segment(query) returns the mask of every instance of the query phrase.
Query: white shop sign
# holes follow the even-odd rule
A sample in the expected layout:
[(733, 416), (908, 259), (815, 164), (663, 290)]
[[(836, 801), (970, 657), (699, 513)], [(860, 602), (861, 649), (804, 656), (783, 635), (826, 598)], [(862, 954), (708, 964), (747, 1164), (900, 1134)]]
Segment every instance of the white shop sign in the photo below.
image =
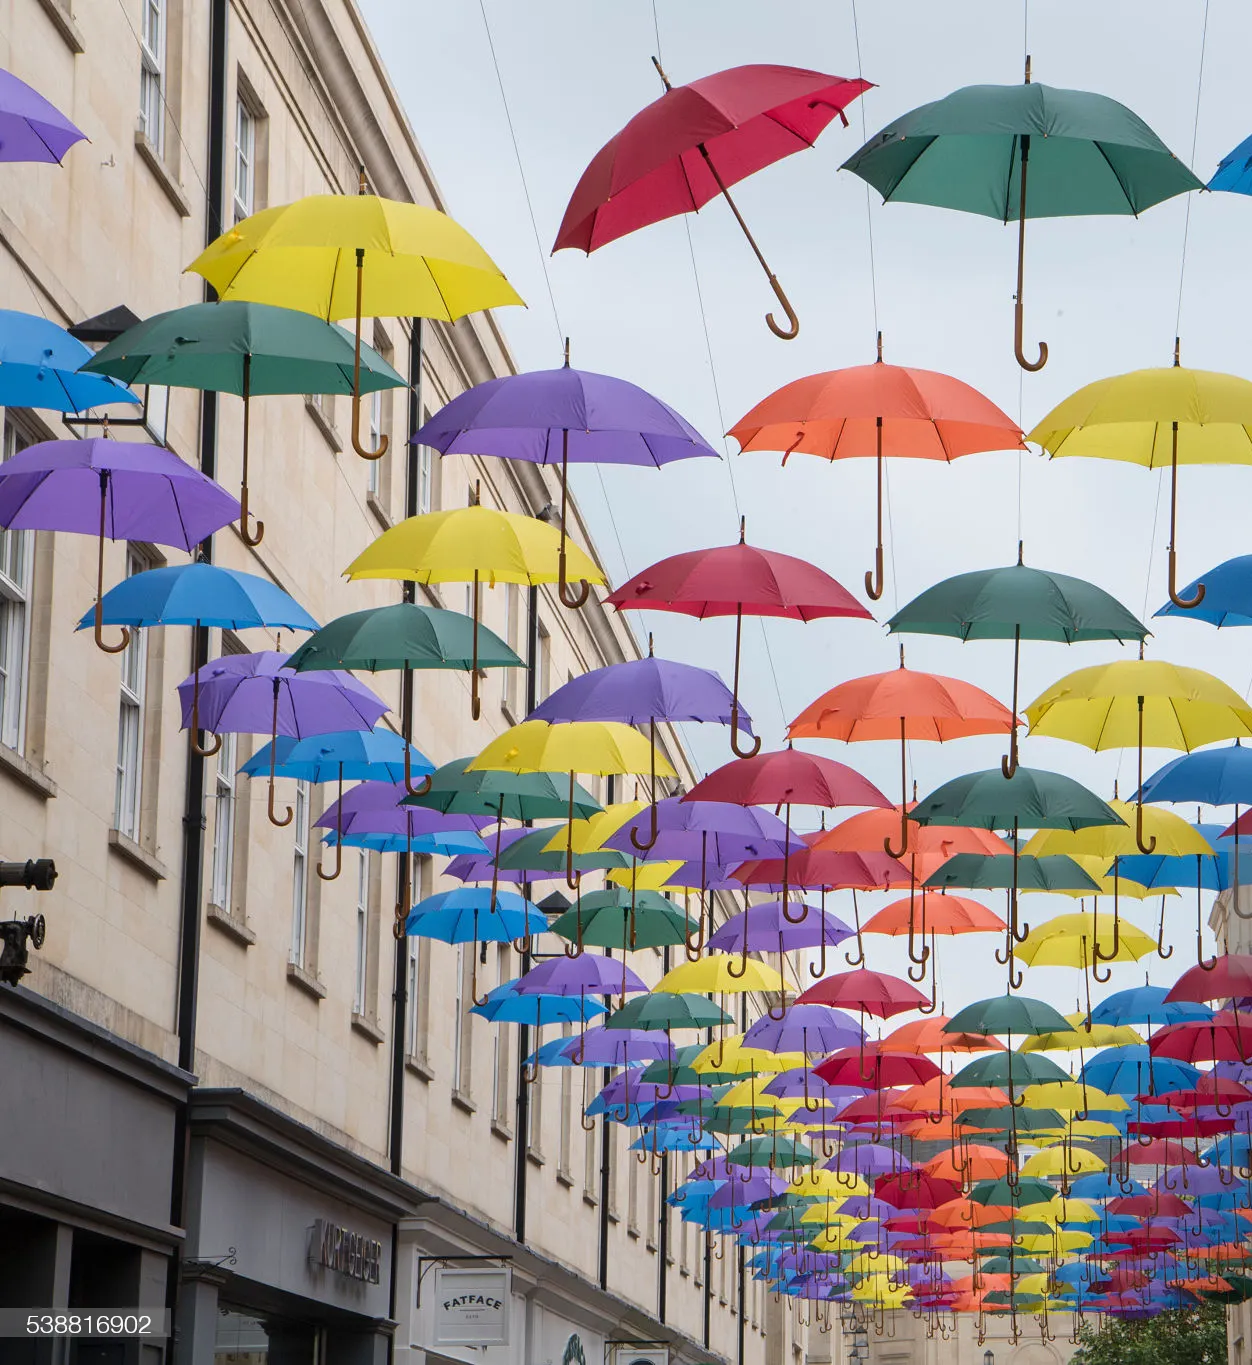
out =
[(433, 1343), (439, 1345), (503, 1345), (509, 1342), (509, 1309), (511, 1297), (511, 1270), (507, 1267), (484, 1269), (461, 1269), (438, 1267), (435, 1269)]

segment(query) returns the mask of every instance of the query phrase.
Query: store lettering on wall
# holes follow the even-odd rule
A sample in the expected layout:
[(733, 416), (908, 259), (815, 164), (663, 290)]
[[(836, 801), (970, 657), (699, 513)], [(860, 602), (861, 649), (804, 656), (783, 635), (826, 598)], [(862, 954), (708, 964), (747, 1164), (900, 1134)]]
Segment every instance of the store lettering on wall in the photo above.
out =
[(310, 1261), (346, 1277), (369, 1284), (380, 1284), (381, 1277), (382, 1242), (326, 1220), (319, 1219), (312, 1225), (311, 1236)]

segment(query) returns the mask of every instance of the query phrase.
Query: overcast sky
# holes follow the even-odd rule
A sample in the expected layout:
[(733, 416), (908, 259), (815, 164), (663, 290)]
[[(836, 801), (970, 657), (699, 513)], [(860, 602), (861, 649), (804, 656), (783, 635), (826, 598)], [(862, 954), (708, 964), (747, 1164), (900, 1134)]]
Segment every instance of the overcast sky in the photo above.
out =
[[(479, 0), (360, 0), (452, 213), (485, 245), (531, 306), (500, 314), (520, 368), (554, 367), (568, 332), (576, 366), (628, 378), (668, 401), (713, 441), (771, 390), (801, 375), (872, 361), (877, 327), (889, 361), (949, 372), (982, 390), (1028, 429), (1064, 396), (1095, 378), (1172, 361), (1188, 198), (1169, 200), (1143, 216), (1030, 221), (1025, 348), (1047, 339), (1052, 357), (1039, 374), (1022, 374), (1011, 353), (1016, 230), (976, 216), (906, 204), (884, 205), (839, 164), (896, 115), (967, 84), (1018, 82), (1027, 42), (1038, 82), (1101, 92), (1130, 105), (1203, 180), (1252, 129), (1246, 93), (1252, 9), (1240, 0), (1211, 0), (1196, 124), (1205, 0), (1049, 0), (1024, 14), (1022, 0), (965, 0), (957, 7), (916, 0), (821, 0), (657, 0), (660, 55), (675, 84), (746, 62), (777, 62), (866, 77), (876, 86), (808, 150), (741, 183), (735, 196), (802, 319), (798, 341), (777, 341), (762, 322), (774, 297), (724, 203), (643, 229), (592, 254), (548, 254), (571, 191), (594, 152), (661, 89), (649, 58), (658, 51), (651, 0), (483, 0), (503, 84), (503, 100)], [(1042, 459), (1035, 453), (972, 455), (950, 466), (888, 461), (890, 536), (887, 592), (874, 611), (880, 622), (930, 584), (962, 571), (1012, 562), (1020, 534), (1029, 563), (1095, 580), (1140, 615), (1164, 601), (1168, 476), (1106, 461)], [(810, 558), (860, 596), (874, 546), (873, 462), (733, 455), (720, 466), (694, 460), (656, 470), (579, 469), (570, 477), (615, 584), (663, 556), (736, 538), (736, 494), (753, 543)], [(1247, 306), (1252, 201), (1240, 195), (1191, 195), (1180, 330), (1185, 365), (1252, 375)], [(898, 647), (879, 624), (840, 621), (767, 626), (772, 669), (756, 622), (746, 628), (745, 700), (769, 746), (781, 743), (786, 721), (834, 683), (894, 666)], [(1185, 469), (1180, 476), (1180, 583), (1248, 548), (1249, 467)], [(1252, 682), (1246, 634), (1176, 620), (1157, 623), (1149, 654), (1210, 669), (1246, 695)], [(1009, 701), (1011, 648), (910, 636), (909, 666), (964, 677)], [(1134, 787), (1134, 753), (1094, 755), (1071, 743), (1026, 740), (1024, 762), (1069, 773), (1105, 796)], [(730, 674), (732, 627), (655, 613), (636, 622), (656, 634), (656, 651)], [(989, 740), (912, 746), (912, 766), (922, 794), (948, 778), (995, 762), (1002, 746)], [(1035, 644), (1023, 650), (1022, 703), (1068, 671), (1117, 656), (1117, 646)], [(947, 1003), (978, 993), (980, 972), (995, 971), (988, 939), (940, 946)], [(892, 745), (820, 746), (896, 793), (899, 761)], [(1168, 982), (1193, 959), (1194, 892), (1167, 911), (1178, 953), (1151, 973)], [(1025, 990), (1074, 1009), (1076, 972), (1045, 968), (1028, 971)], [(686, 727), (694, 753), (707, 769), (730, 758), (720, 729)], [(1061, 898), (1025, 898), (1029, 920), (1077, 908)], [(877, 940), (870, 964), (898, 970), (896, 946)], [(510, 115), (542, 248), (536, 245), (509, 125)], [(1143, 980), (1143, 966), (1116, 967), (1113, 988)], [(694, 255), (711, 343), (711, 369), (692, 264)], [(1130, 916), (1154, 932), (1157, 901)], [(1148, 772), (1174, 755), (1149, 753)]]

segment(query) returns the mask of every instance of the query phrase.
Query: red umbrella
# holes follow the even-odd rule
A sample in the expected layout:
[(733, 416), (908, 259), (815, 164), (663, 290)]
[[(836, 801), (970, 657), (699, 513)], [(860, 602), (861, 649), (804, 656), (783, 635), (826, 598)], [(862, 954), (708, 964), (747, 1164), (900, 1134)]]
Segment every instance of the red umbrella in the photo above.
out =
[(892, 975), (862, 969), (823, 978), (797, 996), (796, 1004), (818, 1003), (856, 1009), (883, 1019), (927, 1003), (926, 997), (910, 983)]
[(1111, 1215), (1126, 1215), (1140, 1218), (1161, 1217), (1170, 1218), (1191, 1216), (1193, 1209), (1177, 1195), (1161, 1192), (1154, 1192), (1141, 1195), (1110, 1200), (1106, 1208)]
[(1146, 1144), (1132, 1144), (1128, 1151), (1129, 1162), (1133, 1165), (1154, 1165), (1165, 1166), (1196, 1165), (1200, 1163), (1200, 1158), (1180, 1141), (1167, 1138), (1156, 1138)]
[(666, 218), (695, 211), (720, 193), (726, 200), (766, 274), (791, 326), (784, 331), (770, 314), (766, 321), (775, 335), (788, 340), (798, 335), (798, 319), (728, 192), (728, 186), (793, 153), (809, 147), (837, 115), (847, 127), (846, 107), (872, 83), (789, 66), (748, 65), (719, 72), (674, 89), (656, 58), (652, 59), (667, 91), (639, 113), (599, 151), (583, 173), (567, 207), (553, 250), (576, 248), (588, 253), (630, 232)]
[(1139, 1101), (1146, 1103), (1163, 1103), (1181, 1112), (1188, 1112), (1203, 1108), (1217, 1108), (1226, 1116), (1231, 1105), (1252, 1102), (1252, 1090), (1233, 1080), (1211, 1075), (1202, 1075), (1193, 1088), (1176, 1090), (1155, 1097), (1139, 1096)]
[[(869, 890), (886, 890), (893, 886), (910, 884), (909, 872), (902, 864), (881, 852), (843, 853), (810, 848), (794, 855), (789, 861), (789, 885), (794, 888), (833, 890), (840, 889)], [(731, 877), (745, 885), (765, 889), (782, 884), (783, 859), (751, 859), (732, 870)]]
[(894, 1175), (881, 1176), (874, 1184), (874, 1197), (901, 1208), (934, 1209), (960, 1196), (961, 1188), (960, 1183), (933, 1176), (919, 1169)]
[(1252, 1020), (1247, 1025), (1234, 1010), (1217, 1012), (1210, 1020), (1189, 1021), (1161, 1028), (1148, 1042), (1152, 1055), (1193, 1063), (1207, 1061), (1232, 1061), (1243, 1062), (1252, 1058)]
[(1172, 1120), (1132, 1121), (1126, 1126), (1132, 1135), (1166, 1139), (1170, 1138), (1207, 1137), (1234, 1131), (1235, 1125), (1232, 1119), (1211, 1116), (1215, 1111), (1209, 1110), (1210, 1117), (1204, 1117), (1198, 1113)]
[[(741, 750), (738, 745), (738, 694), (743, 614), (808, 621), (825, 617), (873, 617), (842, 585), (814, 565), (788, 555), (762, 550), (745, 543), (745, 523), (741, 518), (741, 537), (737, 545), (687, 552), (659, 561), (628, 581), (606, 599), (618, 609), (670, 611), (702, 618), (734, 615), (736, 621), (731, 720), (731, 746), (738, 757), (756, 757), (760, 748), (759, 736), (751, 749)], [(885, 800), (859, 804), (888, 804)]]
[(922, 1055), (883, 1051), (881, 1044), (870, 1042), (859, 1048), (845, 1048), (835, 1052), (813, 1068), (814, 1073), (829, 1085), (840, 1086), (869, 1087), (873, 1089), (920, 1084), (943, 1074), (937, 1065)]
[(1207, 968), (1202, 964), (1192, 967), (1182, 975), (1165, 997), (1166, 1003), (1179, 1002), (1196, 1002), (1252, 996), (1252, 954), (1228, 954), (1217, 959), (1213, 967)]

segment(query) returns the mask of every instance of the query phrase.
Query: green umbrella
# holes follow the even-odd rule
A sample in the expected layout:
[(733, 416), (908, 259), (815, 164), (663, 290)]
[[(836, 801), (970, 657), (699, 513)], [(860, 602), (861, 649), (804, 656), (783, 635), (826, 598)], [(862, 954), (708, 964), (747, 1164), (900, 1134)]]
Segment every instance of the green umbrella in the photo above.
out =
[(702, 995), (687, 993), (654, 992), (637, 996), (611, 1014), (604, 1023), (606, 1028), (660, 1030), (719, 1027), (734, 1022), (732, 1016)]
[(1136, 214), (1177, 194), (1204, 188), (1202, 183), (1131, 110), (1104, 95), (1031, 84), (1029, 56), (1023, 86), (971, 86), (900, 116), (843, 165), (880, 191), (885, 199), (946, 207), (1018, 223), (1018, 266), (1015, 311), (1015, 354), (1022, 369), (1038, 370), (1047, 362), (1047, 346), (1041, 342), (1038, 360), (1028, 362), (1023, 351), (1023, 304), (1025, 225), (1026, 218), (1112, 214)]
[(957, 1123), (979, 1129), (979, 1141), (989, 1140), (994, 1134), (1023, 1133), (1062, 1129), (1067, 1125), (1064, 1117), (1054, 1110), (1013, 1106), (1011, 1110), (1003, 1109), (980, 1108), (958, 1111)]
[[(645, 1082), (674, 1086), (696, 1085), (710, 1087), (724, 1083), (731, 1084), (743, 1080), (742, 1076), (732, 1073), (696, 1072), (690, 1064), (705, 1050), (705, 1044), (698, 1043), (675, 1048), (672, 1058), (653, 1061), (644, 1068), (640, 1079)], [(589, 897), (585, 895), (583, 899), (585, 905)]]
[(1001, 1221), (982, 1225), (979, 1231), (991, 1233), (1006, 1233), (1013, 1237), (1028, 1236), (1053, 1236), (1056, 1231), (1054, 1227), (1047, 1223), (1011, 1217)]
[(1020, 1089), (1030, 1085), (1072, 1081), (1072, 1076), (1043, 1054), (1009, 1051), (989, 1054), (976, 1059), (959, 1070), (951, 1079), (950, 1089), (957, 1091), (963, 1088), (990, 1086), (1004, 1086), (1009, 1088), (1010, 1098), (1014, 1089)]
[(983, 1035), (1008, 1035), (1029, 1036), (1069, 1031), (1071, 1026), (1055, 1008), (1041, 1000), (1005, 994), (969, 1004), (961, 1009), (943, 1025), (943, 1032), (957, 1034), (965, 1032)]
[[(353, 393), (355, 340), (350, 331), (310, 314), (264, 304), (234, 301), (194, 304), (150, 317), (127, 330), (96, 353), (82, 369), (134, 382), (237, 394), (244, 402), (240, 525), (245, 541), (253, 547), (261, 542), (265, 524), (258, 519), (255, 537), (248, 530), (249, 399), (255, 395)], [(406, 382), (372, 347), (360, 345), (360, 393), (405, 386)]]
[(755, 1137), (739, 1144), (728, 1152), (725, 1159), (727, 1163), (752, 1167), (782, 1167), (816, 1164), (816, 1157), (808, 1147), (792, 1139), (766, 1135)]
[[(525, 667), (524, 662), (502, 639), (463, 613), (411, 603), (403, 603), (359, 611), (336, 618), (314, 633), (289, 658), (287, 666), (297, 671), (348, 669), (375, 671), (403, 669), (458, 669), (469, 672), (492, 667)], [(410, 763), (412, 717), (410, 707), (404, 717), (405, 760), (404, 783), (409, 794), (417, 795), (429, 790), (429, 777), (421, 787), (413, 787)]]
[(571, 866), (578, 871), (587, 871), (626, 868), (631, 865), (631, 859), (620, 851), (606, 848), (572, 853), (564, 844), (553, 850), (547, 847), (558, 835), (563, 837), (566, 827), (559, 825), (538, 828), (522, 836), (501, 852), (497, 852), (495, 862), (500, 869), (529, 871), (558, 872)]
[[(446, 813), (491, 815), (498, 819), (522, 820), (565, 816), (570, 808), (570, 783), (568, 773), (516, 773), (504, 770), (486, 769), (466, 770), (473, 757), (455, 760), (438, 768), (431, 776), (431, 787), (423, 794), (404, 798), (401, 804), (420, 806)], [(604, 809), (580, 784), (574, 783), (573, 809), (575, 818), (588, 818)]]
[(726, 1107), (719, 1110), (706, 1101), (703, 1111), (699, 1108), (700, 1101), (686, 1101), (679, 1105), (678, 1111), (696, 1119), (698, 1128), (705, 1131), (726, 1136), (740, 1136), (754, 1131), (755, 1125), (767, 1117), (776, 1115), (776, 1111), (759, 1110), (745, 1106)]
[(1041, 1261), (1025, 1256), (1015, 1256), (1011, 1258), (1003, 1254), (1000, 1248), (977, 1249), (975, 1254), (988, 1256), (980, 1263), (979, 1270), (984, 1273), (995, 1274), (1005, 1273), (1020, 1274), (1043, 1273), (1047, 1268)]
[[(1084, 580), (1023, 565), (1021, 544), (1016, 565), (961, 574), (934, 584), (896, 613), (888, 622), (889, 632), (941, 635), (963, 640), (1014, 640), (1012, 711), (1017, 714), (1021, 640), (1026, 639), (1070, 644), (1102, 640), (1143, 640), (1150, 631), (1110, 594)], [(1018, 740), (1014, 726), (1008, 756), (1001, 761), (1004, 775), (1011, 778), (1018, 766)]]
[(1003, 1179), (980, 1181), (974, 1185), (968, 1197), (975, 1202), (987, 1206), (994, 1206), (1050, 1202), (1057, 1192), (1055, 1188), (1045, 1181), (1034, 1178), (1022, 1178), (1014, 1185)]
[(621, 948), (625, 951), (680, 944), (699, 927), (672, 902), (657, 892), (645, 889), (632, 892), (624, 888), (612, 888), (583, 895), (579, 904), (571, 908), (551, 924), (552, 931), (572, 941), (599, 947)]
[(944, 863), (923, 883), (926, 888), (951, 889), (1012, 889), (1015, 885), (1020, 890), (1063, 892), (1078, 891), (1099, 893), (1100, 885), (1069, 855), (1020, 855), (955, 854)]
[(1005, 955), (996, 950), (996, 959), (1007, 964), (1011, 985), (1020, 984), (1020, 975), (1014, 976), (1013, 947), (1027, 938), (1028, 926), (1018, 927), (1017, 909), (1020, 868), (1018, 829), (1056, 828), (1074, 830), (1085, 827), (1125, 823), (1105, 802), (1076, 781), (1061, 774), (1019, 767), (1009, 776), (999, 767), (963, 775), (942, 785), (914, 806), (909, 817), (921, 824), (951, 825), (1012, 831), (1010, 898)]

